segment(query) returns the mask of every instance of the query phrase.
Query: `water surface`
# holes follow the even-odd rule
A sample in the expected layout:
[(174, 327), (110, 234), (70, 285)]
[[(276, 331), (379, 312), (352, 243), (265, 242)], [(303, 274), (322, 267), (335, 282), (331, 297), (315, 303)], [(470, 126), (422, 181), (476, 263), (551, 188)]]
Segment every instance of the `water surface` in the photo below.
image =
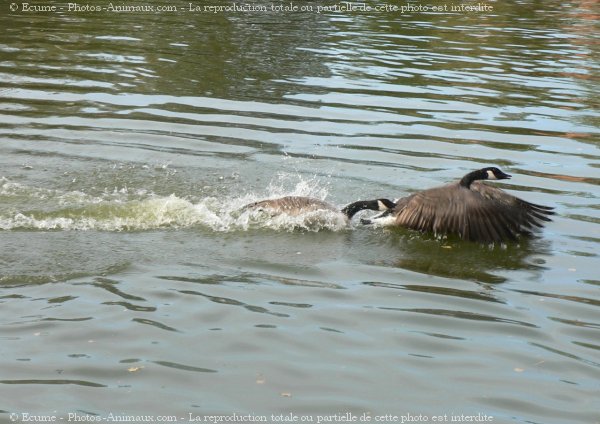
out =
[[(0, 282), (2, 357), (0, 410), (8, 413), (179, 416), (215, 414), (424, 414), (486, 414), (503, 423), (590, 423), (599, 421), (600, 333), (598, 259), (600, 228), (598, 9), (593, 1), (518, 1), (493, 3), (494, 13), (140, 13), (1, 12), (0, 59)], [(492, 247), (397, 230), (348, 225), (334, 213), (272, 218), (238, 211), (246, 202), (283, 195), (310, 195), (341, 206), (361, 198), (396, 197), (457, 179), (470, 170), (496, 164), (514, 177), (497, 185), (526, 200), (556, 207), (556, 219), (534, 239)]]

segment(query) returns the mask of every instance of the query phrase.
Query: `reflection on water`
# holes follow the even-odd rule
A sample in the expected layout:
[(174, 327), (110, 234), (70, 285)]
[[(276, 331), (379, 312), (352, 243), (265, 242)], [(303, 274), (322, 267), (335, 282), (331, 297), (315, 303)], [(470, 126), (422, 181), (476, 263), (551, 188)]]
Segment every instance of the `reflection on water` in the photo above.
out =
[[(597, 422), (598, 332), (599, 157), (598, 44), (594, 36), (598, 14), (595, 1), (518, 1), (492, 3), (494, 13), (161, 13), (2, 13), (0, 41), (0, 288), (3, 359), (8, 365), (0, 383), (4, 412), (108, 415), (112, 412), (143, 415), (252, 413), (489, 414), (498, 422)], [(360, 198), (398, 197), (460, 178), (467, 171), (494, 164), (515, 176), (501, 188), (529, 201), (556, 207), (556, 218), (536, 238), (492, 247), (416, 233), (348, 224), (337, 214), (278, 218), (242, 213), (239, 207), (261, 198), (305, 194), (342, 206)], [(46, 388), (32, 399), (32, 388)]]
[(433, 238), (403, 231), (397, 231), (389, 240), (390, 249), (396, 249), (400, 258), (396, 260), (395, 265), (412, 271), (449, 278), (459, 278), (488, 283), (501, 283), (508, 279), (494, 273), (500, 270), (526, 270), (541, 273), (545, 268), (543, 259), (538, 259), (542, 256), (551, 254), (550, 241), (541, 239), (528, 240), (523, 238), (516, 243), (510, 243), (506, 245), (484, 246), (473, 243), (465, 243), (458, 240), (451, 240), (440, 241)]

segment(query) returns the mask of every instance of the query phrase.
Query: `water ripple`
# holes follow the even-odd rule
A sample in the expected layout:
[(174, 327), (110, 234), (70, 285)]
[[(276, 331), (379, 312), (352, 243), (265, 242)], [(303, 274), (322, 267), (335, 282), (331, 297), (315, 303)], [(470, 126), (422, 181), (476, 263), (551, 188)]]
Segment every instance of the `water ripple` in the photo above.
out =
[(441, 309), (406, 308), (384, 307), (380, 307), (378, 309), (405, 312), (409, 312), (434, 315), (439, 316), (447, 316), (455, 318), (488, 322), (494, 322), (511, 324), (533, 328), (539, 328), (538, 326), (527, 322), (492, 316), (468, 311), (451, 310)]
[(36, 385), (75, 385), (89, 387), (108, 387), (102, 384), (81, 380), (50, 379), (26, 379), (24, 380), (0, 380), (0, 383), (4, 384), (19, 385), (35, 384)]

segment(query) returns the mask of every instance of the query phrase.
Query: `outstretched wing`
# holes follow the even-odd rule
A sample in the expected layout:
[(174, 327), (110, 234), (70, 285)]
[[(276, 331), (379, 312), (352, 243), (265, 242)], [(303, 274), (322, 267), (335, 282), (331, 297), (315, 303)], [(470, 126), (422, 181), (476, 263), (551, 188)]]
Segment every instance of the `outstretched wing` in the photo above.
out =
[(402, 226), (413, 229), (438, 234), (456, 234), (467, 240), (490, 243), (516, 239), (517, 234), (524, 233), (533, 225), (540, 226), (539, 220), (549, 220), (545, 215), (552, 213), (549, 209), (522, 201), (498, 189), (481, 184), (472, 184), (473, 190), (462, 187), (457, 183), (447, 185), (423, 191), (399, 200), (394, 211), (396, 215), (396, 224)]
[(548, 222), (552, 220), (547, 216), (554, 215), (553, 208), (528, 202), (509, 194), (498, 188), (487, 185), (481, 182), (475, 182), (471, 184), (471, 190), (478, 193), (485, 198), (493, 200), (503, 204), (510, 210), (514, 217), (513, 219), (518, 221), (524, 228), (542, 227), (544, 222)]

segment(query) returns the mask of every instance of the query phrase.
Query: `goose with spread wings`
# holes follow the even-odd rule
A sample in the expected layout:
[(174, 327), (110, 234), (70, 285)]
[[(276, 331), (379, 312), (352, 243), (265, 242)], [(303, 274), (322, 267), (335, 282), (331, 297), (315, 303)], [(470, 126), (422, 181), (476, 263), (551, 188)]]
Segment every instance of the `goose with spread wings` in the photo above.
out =
[[(549, 216), (554, 214), (553, 208), (532, 203), (513, 196), (498, 188), (485, 184), (481, 180), (500, 180), (512, 177), (493, 166), (468, 173), (461, 180), (445, 185), (421, 191), (397, 200), (394, 207), (371, 219), (362, 220), (364, 224), (379, 223), (383, 225), (393, 225), (438, 235), (454, 234), (462, 239), (484, 243), (499, 243), (517, 239), (519, 235), (531, 235), (533, 229), (543, 227), (545, 222), (551, 221)], [(365, 209), (369, 209), (373, 202), (364, 201)]]

